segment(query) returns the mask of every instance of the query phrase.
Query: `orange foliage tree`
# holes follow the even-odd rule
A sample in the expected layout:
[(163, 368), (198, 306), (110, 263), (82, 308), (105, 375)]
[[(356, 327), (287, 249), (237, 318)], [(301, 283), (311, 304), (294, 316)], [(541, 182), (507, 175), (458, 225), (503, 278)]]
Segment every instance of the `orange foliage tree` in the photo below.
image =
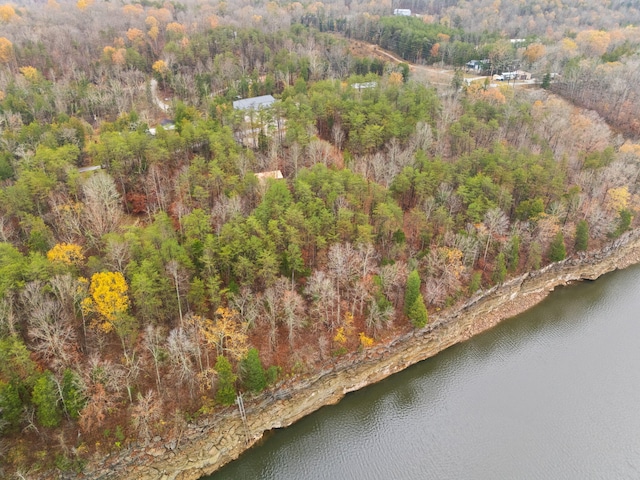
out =
[(11, 61), (13, 57), (13, 45), (8, 39), (4, 37), (0, 37), (0, 63), (7, 63)]
[(539, 43), (531, 43), (526, 49), (523, 54), (524, 59), (531, 65), (541, 59), (546, 53), (546, 48), (543, 44)]
[(8, 23), (17, 17), (15, 10), (11, 5), (5, 4), (4, 5), (0, 5), (0, 22)]

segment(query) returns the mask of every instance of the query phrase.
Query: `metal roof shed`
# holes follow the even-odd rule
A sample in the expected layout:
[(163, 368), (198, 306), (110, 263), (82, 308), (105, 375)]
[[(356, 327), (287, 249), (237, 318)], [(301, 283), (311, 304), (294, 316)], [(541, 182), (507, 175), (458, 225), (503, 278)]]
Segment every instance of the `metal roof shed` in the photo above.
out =
[(261, 108), (267, 107), (275, 102), (275, 98), (271, 95), (262, 95), (264, 96), (253, 97), (235, 101), (233, 103), (233, 108), (240, 110), (257, 110)]

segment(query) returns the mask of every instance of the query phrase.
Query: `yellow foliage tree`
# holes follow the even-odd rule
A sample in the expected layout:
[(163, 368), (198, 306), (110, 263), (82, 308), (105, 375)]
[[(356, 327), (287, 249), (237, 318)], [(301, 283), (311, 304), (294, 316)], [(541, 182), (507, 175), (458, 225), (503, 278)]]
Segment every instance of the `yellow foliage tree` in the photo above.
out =
[(640, 157), (640, 144), (636, 144), (629, 142), (624, 143), (619, 149), (619, 153), (626, 156), (635, 157)]
[(607, 50), (611, 41), (610, 33), (598, 30), (585, 30), (578, 33), (576, 41), (583, 53), (592, 56), (602, 56)]
[(197, 325), (207, 344), (215, 346), (217, 355), (223, 355), (227, 354), (234, 359), (238, 360), (246, 356), (248, 349), (247, 327), (236, 310), (223, 307), (219, 307), (216, 312), (216, 317), (215, 321), (200, 317), (194, 316), (197, 320)]
[(125, 65), (126, 61), (126, 49), (122, 48), (119, 48), (114, 52), (112, 56), (112, 60), (114, 64), (122, 66)]
[(181, 24), (177, 22), (170, 22), (166, 27), (166, 31), (173, 34), (177, 36), (184, 35), (186, 32), (186, 28)]
[(628, 208), (631, 196), (628, 190), (627, 186), (616, 188), (612, 188), (607, 191), (607, 196), (606, 203), (607, 209), (613, 212), (619, 212), (624, 209)]
[(89, 6), (93, 4), (93, 0), (78, 0), (76, 4), (77, 8), (82, 11), (86, 10)]
[(128, 287), (126, 280), (120, 272), (99, 272), (92, 276), (89, 290), (90, 296), (83, 301), (82, 308), (85, 313), (94, 312), (100, 316), (103, 321), (98, 327), (106, 333), (110, 332), (114, 329), (119, 318), (125, 314), (129, 308)]
[(39, 74), (38, 70), (34, 67), (28, 66), (24, 66), (26, 67), (20, 67), (19, 70), (22, 75), (29, 81), (31, 82), (35, 82), (39, 79)]
[(155, 25), (151, 27), (148, 32), (149, 37), (153, 40), (156, 41), (159, 35), (159, 30), (158, 26)]
[(110, 46), (105, 46), (103, 49), (103, 58), (108, 62), (112, 62), (113, 54), (114, 54), (116, 50), (114, 47)]
[(155, 27), (153, 26), (158, 27), (159, 23), (157, 19), (156, 18), (152, 16), (148, 16), (145, 20), (145, 24), (150, 28)]
[(339, 344), (342, 345), (346, 344), (347, 340), (344, 327), (339, 327), (336, 332), (335, 336), (333, 338), (334, 341)]
[(77, 265), (84, 261), (85, 258), (82, 252), (82, 247), (78, 245), (66, 243), (60, 243), (55, 245), (52, 249), (47, 252), (47, 258), (54, 263), (59, 263), (67, 265)]
[(0, 63), (7, 63), (11, 61), (13, 57), (13, 45), (8, 39), (4, 37), (0, 37)]
[(4, 5), (0, 5), (0, 22), (7, 23), (11, 21), (15, 18), (17, 17), (15, 10), (11, 5), (6, 4)]
[(574, 56), (577, 52), (578, 47), (576, 43), (573, 39), (567, 38), (563, 38), (560, 43), (561, 49), (564, 54), (568, 56)]
[(166, 64), (167, 63), (162, 60), (158, 60), (152, 65), (152, 69), (160, 75), (164, 75), (168, 70), (168, 68)]
[(353, 332), (353, 327), (354, 317), (351, 312), (347, 311), (344, 315), (343, 320), (343, 326), (340, 326), (336, 331), (336, 333), (333, 339), (334, 341), (342, 346), (346, 344), (348, 339)]
[(389, 77), (389, 84), (397, 86), (402, 84), (403, 82), (403, 77), (401, 73), (397, 72), (392, 72)]
[(466, 268), (463, 264), (464, 256), (463, 252), (459, 249), (451, 247), (439, 247), (438, 250), (443, 256), (445, 260), (446, 266), (447, 271), (451, 274), (458, 279), (466, 272)]
[(375, 343), (373, 338), (367, 336), (364, 332), (360, 332), (359, 335), (360, 343), (363, 348), (367, 348), (372, 346)]

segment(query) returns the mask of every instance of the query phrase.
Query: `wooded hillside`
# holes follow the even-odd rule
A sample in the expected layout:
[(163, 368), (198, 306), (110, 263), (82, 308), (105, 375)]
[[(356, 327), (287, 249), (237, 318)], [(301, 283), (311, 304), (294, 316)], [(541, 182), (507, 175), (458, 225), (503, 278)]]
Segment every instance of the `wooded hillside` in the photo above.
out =
[[(345, 353), (361, 350), (427, 323), (430, 314), (521, 273), (604, 244), (633, 226), (638, 207), (639, 145), (635, 118), (637, 29), (615, 19), (634, 17), (637, 9), (619, 1), (587, 10), (604, 21), (594, 27), (566, 1), (552, 19), (543, 1), (498, 8), (501, 20), (476, 29), (454, 1), (406, 4), (424, 15), (419, 18), (392, 18), (390, 6), (320, 3), (143, 3), (55, 2), (0, 5), (0, 459), (0, 475), (34, 476), (45, 470), (79, 471), (90, 456), (143, 444), (156, 435), (177, 436), (186, 423), (234, 403), (238, 391), (250, 396), (320, 367)], [(541, 83), (545, 74), (559, 73), (541, 89), (478, 82), (463, 87), (463, 65), (475, 57), (490, 59), (496, 72), (517, 64), (532, 68)], [(410, 65), (350, 55), (350, 37), (374, 42), (412, 62), (450, 70), (452, 85), (437, 88), (414, 77)], [(233, 109), (235, 100), (272, 94), (276, 101), (256, 111)], [(513, 15), (524, 15), (533, 22), (526, 33), (508, 30)], [(465, 2), (476, 18), (494, 18), (481, 2)], [(512, 43), (508, 34), (528, 36), (524, 43)], [(561, 37), (546, 31), (548, 23), (564, 31)]]

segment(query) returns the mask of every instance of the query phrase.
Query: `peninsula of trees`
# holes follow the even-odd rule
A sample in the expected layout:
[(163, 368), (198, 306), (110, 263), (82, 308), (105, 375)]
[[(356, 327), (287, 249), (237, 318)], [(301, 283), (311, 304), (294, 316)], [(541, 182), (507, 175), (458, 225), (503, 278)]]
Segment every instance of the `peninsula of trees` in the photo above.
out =
[[(337, 358), (426, 325), (432, 313), (518, 274), (604, 244), (632, 227), (638, 210), (640, 86), (637, 81), (640, 9), (631, 2), (407, 1), (401, 6), (419, 15), (395, 17), (390, 2), (178, 2), (144, 0), (137, 3), (50, 0), (0, 4), (0, 476), (36, 477), (47, 471), (81, 471), (87, 459), (149, 441), (155, 436), (178, 436), (185, 424), (234, 403), (240, 391), (247, 401), (265, 389), (315, 370)], [(519, 70), (534, 75), (530, 82), (503, 82), (490, 75)], [(262, 107), (244, 108), (238, 100), (261, 97)]]

